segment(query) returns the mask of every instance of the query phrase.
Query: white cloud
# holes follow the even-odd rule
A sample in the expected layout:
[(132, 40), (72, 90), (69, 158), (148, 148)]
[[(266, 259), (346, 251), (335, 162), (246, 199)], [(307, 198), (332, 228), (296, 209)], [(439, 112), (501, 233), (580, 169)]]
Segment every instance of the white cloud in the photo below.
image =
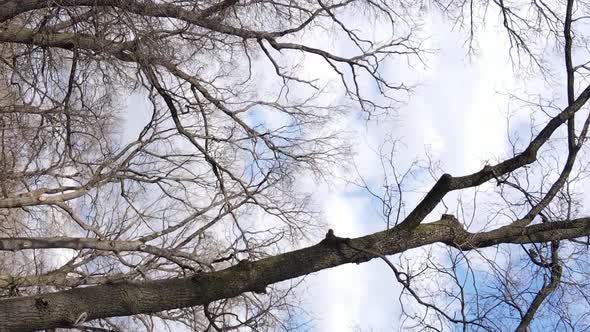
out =
[[(308, 299), (309, 310), (317, 320), (314, 325), (314, 331), (349, 331), (355, 326), (363, 327), (372, 326), (376, 328), (390, 326), (399, 316), (397, 309), (397, 297), (399, 292), (394, 285), (394, 277), (383, 262), (376, 260), (359, 265), (350, 264), (319, 272), (306, 279), (309, 290), (305, 295), (312, 297)], [(364, 218), (371, 209), (369, 202), (365, 197), (346, 195), (336, 192), (327, 192), (325, 202), (325, 208), (326, 218), (330, 227), (336, 231), (336, 235), (346, 237), (358, 236), (370, 232), (367, 228), (373, 228), (370, 221)]]
[[(457, 175), (475, 171), (505, 152), (506, 123), (502, 108), (507, 100), (496, 92), (511, 88), (513, 80), (511, 70), (507, 63), (503, 39), (493, 32), (484, 33), (480, 41), (480, 56), (468, 59), (464, 45), (465, 35), (455, 31), (449, 31), (448, 24), (439, 20), (434, 21), (432, 28), (435, 33), (429, 42), (440, 49), (432, 58), (427, 68), (402, 73), (411, 81), (420, 76), (423, 81), (409, 101), (407, 106), (402, 108), (397, 119), (390, 119), (376, 123), (365, 123), (357, 119), (349, 119), (346, 126), (359, 134), (356, 147), (358, 169), (369, 181), (379, 186), (381, 167), (375, 151), (388, 135), (401, 138), (406, 147), (395, 162), (405, 166), (416, 157), (422, 157), (427, 147), (442, 162), (444, 171)], [(375, 260), (367, 264), (344, 266), (321, 272), (307, 279), (311, 289), (310, 311), (318, 318), (318, 331), (350, 331), (355, 324), (364, 329), (389, 330), (396, 327), (401, 309), (398, 300), (400, 286), (396, 284), (393, 274), (382, 261)], [(350, 188), (340, 187), (327, 195), (324, 204), (328, 222), (340, 236), (363, 235), (383, 228), (366, 196), (350, 192)], [(421, 255), (419, 251), (414, 251), (406, 256)], [(387, 68), (392, 72), (399, 69)], [(403, 81), (406, 77), (397, 77)], [(431, 182), (424, 189), (429, 189)]]

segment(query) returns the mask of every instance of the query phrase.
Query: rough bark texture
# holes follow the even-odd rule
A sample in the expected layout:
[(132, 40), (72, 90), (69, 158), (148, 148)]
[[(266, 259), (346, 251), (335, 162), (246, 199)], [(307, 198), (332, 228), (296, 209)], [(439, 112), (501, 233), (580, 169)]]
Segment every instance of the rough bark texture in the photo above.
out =
[(191, 277), (139, 283), (121, 282), (33, 296), (0, 300), (0, 331), (28, 331), (38, 329), (70, 326), (81, 317), (90, 320), (104, 317), (123, 316), (205, 304), (220, 299), (233, 297), (247, 291), (260, 291), (270, 284), (302, 276), (325, 269), (348, 263), (361, 263), (376, 257), (352, 248), (357, 247), (389, 255), (399, 253), (409, 249), (440, 242), (465, 250), (490, 246), (500, 243), (526, 243), (571, 238), (590, 234), (590, 217), (571, 221), (546, 224), (538, 224), (527, 227), (507, 226), (488, 232), (473, 234), (465, 231), (457, 221), (445, 219), (435, 223), (421, 225), (413, 230), (393, 230), (380, 232), (350, 240), (350, 245), (343, 243), (336, 245), (321, 243), (313, 246), (253, 262), (243, 262), (230, 268), (215, 272), (198, 274)]

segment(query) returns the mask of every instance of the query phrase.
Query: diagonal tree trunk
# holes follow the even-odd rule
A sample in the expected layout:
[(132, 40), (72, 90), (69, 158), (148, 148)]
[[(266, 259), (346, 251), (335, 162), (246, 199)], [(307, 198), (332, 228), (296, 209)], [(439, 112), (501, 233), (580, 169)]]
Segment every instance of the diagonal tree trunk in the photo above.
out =
[(390, 255), (411, 249), (439, 242), (465, 250), (487, 247), (501, 243), (512, 243), (519, 244), (579, 237), (590, 234), (590, 217), (576, 220), (534, 225), (525, 228), (518, 226), (505, 226), (492, 231), (480, 233), (469, 233), (455, 220), (443, 219), (436, 223), (420, 225), (414, 230), (389, 230), (353, 239), (335, 238), (340, 241), (325, 240), (313, 246), (252, 262), (244, 261), (230, 268), (215, 272), (197, 274), (191, 277), (170, 279), (139, 283), (119, 282), (27, 297), (7, 299), (0, 302), (0, 331), (26, 331), (59, 327), (70, 327), (83, 321), (106, 317), (124, 316), (206, 304), (221, 299), (234, 297), (248, 291), (263, 292), (268, 285), (344, 264), (365, 262), (377, 257), (353, 248), (355, 247)]

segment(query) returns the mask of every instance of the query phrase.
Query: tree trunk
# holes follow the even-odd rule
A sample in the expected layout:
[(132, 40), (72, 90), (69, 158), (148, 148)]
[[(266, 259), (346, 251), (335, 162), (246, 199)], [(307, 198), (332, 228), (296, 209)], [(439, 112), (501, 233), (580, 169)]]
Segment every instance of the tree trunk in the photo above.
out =
[(492, 231), (480, 233), (470, 233), (464, 230), (458, 221), (445, 219), (435, 223), (421, 225), (414, 229), (398, 228), (336, 243), (325, 241), (313, 246), (252, 262), (243, 261), (235, 266), (216, 272), (198, 274), (189, 277), (138, 283), (121, 282), (26, 297), (7, 299), (0, 302), (0, 331), (26, 331), (59, 327), (70, 327), (76, 322), (106, 317), (125, 316), (143, 313), (151, 313), (170, 309), (201, 305), (224, 298), (231, 298), (248, 291), (263, 291), (267, 285), (302, 276), (325, 269), (352, 262), (359, 263), (367, 261), (376, 257), (352, 248), (356, 247), (389, 255), (430, 244), (441, 242), (465, 250), (484, 247), (502, 243), (527, 243), (578, 237), (590, 234), (590, 218), (580, 218), (572, 221), (533, 225), (525, 228), (516, 226), (505, 226)]

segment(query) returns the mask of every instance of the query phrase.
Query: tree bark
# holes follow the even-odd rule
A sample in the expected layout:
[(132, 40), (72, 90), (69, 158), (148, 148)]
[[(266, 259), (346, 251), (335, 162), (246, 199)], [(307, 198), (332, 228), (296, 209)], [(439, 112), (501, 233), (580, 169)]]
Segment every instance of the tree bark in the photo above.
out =
[(357, 247), (387, 255), (395, 254), (411, 249), (439, 242), (464, 250), (486, 247), (502, 243), (527, 243), (572, 238), (590, 235), (590, 218), (581, 218), (576, 220), (532, 225), (527, 227), (509, 225), (488, 232), (470, 233), (464, 230), (458, 221), (445, 219), (434, 223), (420, 225), (412, 230), (394, 229), (356, 238), (337, 244), (322, 242), (313, 246), (252, 262), (243, 261), (235, 266), (216, 272), (196, 274), (190, 277), (137, 283), (133, 282), (119, 282), (27, 297), (13, 298), (0, 301), (0, 331), (25, 331), (61, 327), (70, 327), (83, 316), (87, 320), (107, 317), (124, 316), (206, 304), (221, 299), (234, 297), (247, 291), (262, 291), (267, 285), (294, 278), (347, 263), (361, 263), (377, 257), (353, 248)]

